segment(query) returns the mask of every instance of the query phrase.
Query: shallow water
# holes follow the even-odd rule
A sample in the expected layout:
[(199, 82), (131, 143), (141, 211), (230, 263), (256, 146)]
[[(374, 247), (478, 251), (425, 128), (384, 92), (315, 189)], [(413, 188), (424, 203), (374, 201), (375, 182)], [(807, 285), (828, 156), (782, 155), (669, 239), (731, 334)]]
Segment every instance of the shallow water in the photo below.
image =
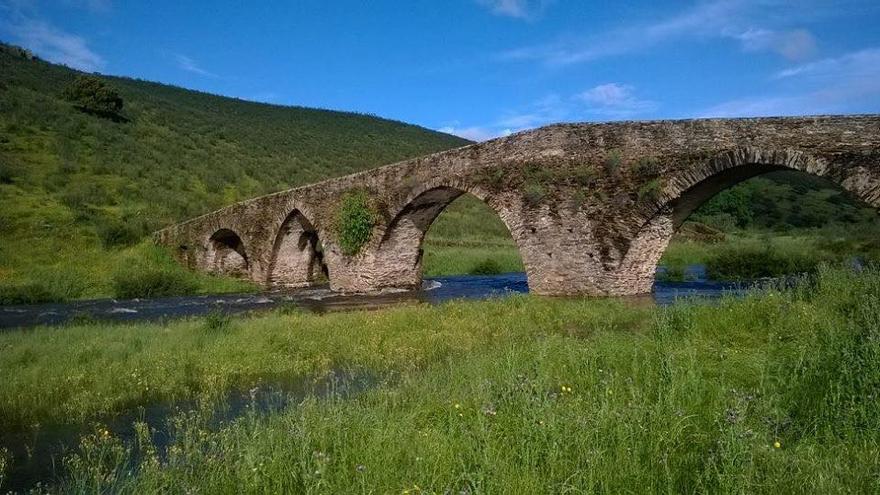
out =
[[(373, 309), (404, 303), (426, 303), (435, 304), (456, 299), (482, 299), (529, 292), (524, 272), (482, 276), (468, 275), (426, 278), (420, 291), (387, 291), (382, 293), (350, 295), (335, 293), (324, 287), (274, 291), (266, 293), (175, 297), (125, 300), (105, 299), (34, 305), (20, 305), (0, 306), (0, 329), (5, 329), (43, 325), (54, 325), (82, 321), (147, 321), (204, 315), (217, 311), (231, 314), (294, 306), (309, 311), (320, 312)], [(659, 305), (668, 305), (682, 298), (714, 299), (726, 294), (742, 294), (751, 284), (740, 282), (722, 282), (707, 280), (704, 266), (694, 265), (687, 268), (685, 282), (656, 282), (652, 294), (634, 298), (653, 302)]]
[[(207, 404), (200, 404), (195, 401), (184, 401), (172, 403), (160, 403), (138, 407), (127, 413), (99, 418), (80, 424), (49, 425), (4, 432), (0, 436), (0, 448), (5, 448), (11, 461), (0, 489), (2, 493), (13, 492), (26, 492), (35, 488), (52, 486), (64, 481), (63, 458), (77, 452), (80, 439), (84, 436), (95, 432), (98, 425), (129, 446), (135, 445), (136, 437), (135, 423), (142, 423), (147, 426), (152, 442), (161, 458), (174, 439), (170, 424), (171, 419), (179, 415), (189, 413), (208, 414), (206, 426), (214, 430), (249, 414), (263, 415), (298, 404), (307, 397), (324, 399), (333, 398), (348, 398), (379, 385), (382, 381), (372, 375), (342, 370), (336, 370), (324, 376), (285, 383), (261, 384), (249, 390), (237, 390), (212, 400)], [(132, 469), (136, 466), (138, 459), (131, 459)]]

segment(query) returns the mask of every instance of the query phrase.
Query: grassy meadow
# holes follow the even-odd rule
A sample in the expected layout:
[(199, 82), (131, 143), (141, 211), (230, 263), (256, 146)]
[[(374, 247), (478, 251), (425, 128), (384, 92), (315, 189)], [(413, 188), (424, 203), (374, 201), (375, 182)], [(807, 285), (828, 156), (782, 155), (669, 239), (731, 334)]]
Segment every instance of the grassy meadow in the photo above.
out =
[(143, 431), (139, 442), (123, 443), (99, 423), (63, 461), (69, 477), (55, 490), (82, 493), (349, 493), (875, 493), (880, 486), (880, 343), (880, 272), (824, 269), (790, 290), (767, 289), (742, 299), (728, 298), (715, 305), (680, 305), (660, 309), (617, 300), (548, 299), (530, 296), (320, 316), (287, 311), (256, 317), (194, 319), (163, 324), (69, 326), (62, 331), (44, 328), (0, 334), (0, 418), (6, 431), (61, 422), (85, 422), (150, 403), (198, 397), (207, 405), (224, 390), (265, 386), (343, 370), (378, 377), (375, 386), (353, 396), (312, 397), (272, 413), (252, 412), (217, 426), (205, 414), (184, 412), (170, 421), (171, 444), (158, 449)]

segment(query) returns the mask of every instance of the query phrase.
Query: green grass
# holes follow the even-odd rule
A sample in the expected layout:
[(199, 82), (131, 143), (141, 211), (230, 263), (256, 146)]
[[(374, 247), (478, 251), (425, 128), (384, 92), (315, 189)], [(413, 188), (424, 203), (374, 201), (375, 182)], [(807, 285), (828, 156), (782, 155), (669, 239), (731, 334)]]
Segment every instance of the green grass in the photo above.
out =
[[(63, 251), (52, 259), (47, 252), (45, 265), (32, 267), (22, 273), (13, 273), (0, 280), (0, 304), (30, 304), (102, 297), (135, 298), (231, 292), (252, 292), (258, 290), (257, 285), (241, 280), (193, 272), (185, 269), (174, 260), (167, 251), (148, 242), (144, 242), (138, 245), (109, 252), (98, 252), (85, 249), (77, 253)], [(29, 253), (36, 258), (36, 253)]]
[[(555, 493), (575, 491), (610, 493), (866, 493), (876, 492), (880, 464), (880, 301), (880, 273), (822, 270), (814, 281), (789, 291), (770, 291), (739, 300), (726, 298), (718, 306), (636, 307), (614, 300), (566, 300), (521, 296), (499, 301), (450, 303), (437, 307), (407, 307), (378, 312), (324, 315), (279, 314), (255, 318), (235, 318), (220, 325), (198, 320), (160, 325), (93, 325), (0, 334), (0, 370), (6, 378), (0, 387), (4, 428), (37, 422), (82, 421), (97, 414), (128, 409), (137, 404), (208, 394), (214, 390), (320, 375), (332, 369), (356, 370), (391, 379), (356, 397), (313, 398), (270, 415), (251, 414), (218, 428), (192, 413), (173, 420), (174, 439), (166, 457), (159, 458), (148, 440), (130, 450), (98, 428), (66, 462), (74, 475), (66, 489), (73, 492), (335, 493), (357, 491), (409, 493)], [(135, 454), (137, 473), (125, 462)]]
[[(53, 300), (114, 295), (112, 277), (122, 253), (154, 230), (244, 199), (466, 144), (466, 140), (404, 123), (352, 113), (254, 103), (128, 78), (99, 76), (120, 93), (125, 103), (122, 113), (127, 122), (115, 121), (79, 111), (61, 95), (79, 72), (57, 65), (24, 58), (0, 43), (0, 275), (2, 300)], [(174, 286), (185, 286), (179, 279)]]
[(484, 203), (472, 195), (466, 194), (452, 202), (437, 218), (430, 228), (424, 242), (423, 275), (428, 276), (435, 276), (461, 274), (483, 275), (523, 271), (523, 267), (520, 255), (507, 228), (498, 216)]
[(706, 264), (708, 277), (719, 280), (750, 279), (813, 272), (823, 263), (844, 263), (856, 258), (868, 263), (880, 261), (880, 246), (876, 230), (869, 225), (851, 225), (840, 225), (814, 229), (800, 229), (788, 232), (779, 232), (755, 230), (737, 230), (727, 233), (723, 241), (709, 242), (691, 239), (685, 236), (675, 236), (659, 262), (670, 271), (666, 278), (680, 279), (687, 265)]

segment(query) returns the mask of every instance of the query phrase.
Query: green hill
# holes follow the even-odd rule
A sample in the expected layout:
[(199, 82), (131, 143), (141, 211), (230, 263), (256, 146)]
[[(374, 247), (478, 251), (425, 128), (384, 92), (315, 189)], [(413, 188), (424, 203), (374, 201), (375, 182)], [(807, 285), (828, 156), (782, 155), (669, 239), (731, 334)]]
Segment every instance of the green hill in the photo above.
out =
[[(469, 143), (465, 140), (416, 126), (371, 116), (344, 112), (253, 103), (135, 79), (99, 76), (120, 93), (124, 102), (121, 119), (110, 119), (83, 112), (61, 97), (64, 90), (81, 72), (33, 58), (27, 51), (7, 45), (0, 45), (0, 274), (0, 300), (8, 302), (111, 295), (112, 273), (120, 264), (145, 263), (143, 259), (163, 257), (141, 245), (134, 254), (124, 249), (159, 227), (251, 197)], [(209, 283), (203, 290), (219, 288)]]

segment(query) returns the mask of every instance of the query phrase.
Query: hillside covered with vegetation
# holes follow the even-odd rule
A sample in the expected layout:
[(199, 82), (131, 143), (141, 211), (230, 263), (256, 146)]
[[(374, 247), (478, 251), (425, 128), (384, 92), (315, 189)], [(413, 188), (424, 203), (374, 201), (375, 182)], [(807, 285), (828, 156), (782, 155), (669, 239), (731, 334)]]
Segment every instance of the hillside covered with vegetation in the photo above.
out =
[[(131, 247), (154, 229), (243, 199), (365, 169), (411, 157), (468, 144), (463, 139), (411, 125), (360, 114), (248, 102), (140, 80), (99, 76), (122, 97), (123, 106), (115, 118), (81, 110), (69, 101), (65, 93), (81, 72), (38, 60), (23, 49), (0, 44), (0, 205), (0, 302), (60, 299), (114, 294), (112, 272), (125, 266), (137, 278), (131, 265), (148, 265), (168, 275), (173, 269), (164, 255), (146, 246)], [(188, 274), (177, 273), (178, 283), (207, 290), (222, 289), (231, 282), (196, 280)]]

